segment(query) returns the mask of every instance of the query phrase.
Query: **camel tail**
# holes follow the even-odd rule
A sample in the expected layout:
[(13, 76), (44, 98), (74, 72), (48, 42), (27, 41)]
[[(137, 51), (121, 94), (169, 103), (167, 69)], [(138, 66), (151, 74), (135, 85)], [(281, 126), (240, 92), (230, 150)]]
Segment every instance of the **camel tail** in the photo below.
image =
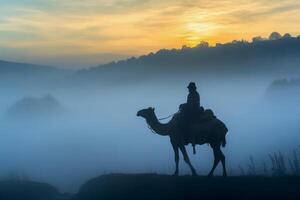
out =
[(223, 125), (223, 136), (221, 142), (221, 144), (223, 148), (226, 146), (226, 135), (228, 131), (228, 129), (224, 123), (222, 123)]
[(224, 148), (226, 145), (226, 140), (225, 135), (224, 137), (221, 142), (222, 142), (222, 147)]

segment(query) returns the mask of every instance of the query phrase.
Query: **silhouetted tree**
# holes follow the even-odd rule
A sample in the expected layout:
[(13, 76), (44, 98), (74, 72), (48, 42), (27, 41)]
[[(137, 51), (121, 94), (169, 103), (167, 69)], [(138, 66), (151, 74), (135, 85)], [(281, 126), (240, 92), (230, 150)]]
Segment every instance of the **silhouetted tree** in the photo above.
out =
[(281, 34), (277, 32), (272, 32), (269, 37), (269, 40), (277, 40), (281, 38), (282, 38)]
[(290, 33), (286, 33), (281, 37), (285, 39), (290, 38), (292, 37)]
[(201, 41), (196, 47), (197, 48), (208, 48), (209, 47), (209, 43), (205, 41)]
[(252, 40), (253, 44), (255, 42), (260, 42), (265, 40), (267, 39), (265, 39), (260, 36), (255, 36), (257, 37), (253, 37)]

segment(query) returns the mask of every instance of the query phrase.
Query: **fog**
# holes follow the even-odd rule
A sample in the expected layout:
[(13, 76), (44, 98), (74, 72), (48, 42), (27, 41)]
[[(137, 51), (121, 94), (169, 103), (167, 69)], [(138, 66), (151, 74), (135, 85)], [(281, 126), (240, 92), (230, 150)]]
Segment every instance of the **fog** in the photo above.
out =
[[(0, 129), (1, 134), (0, 147), (0, 176), (4, 178), (10, 176), (23, 176), (31, 179), (48, 182), (53, 184), (63, 191), (75, 192), (80, 185), (89, 179), (102, 174), (113, 173), (173, 173), (174, 167), (174, 157), (169, 138), (152, 133), (147, 127), (145, 120), (136, 116), (137, 111), (150, 106), (154, 107), (158, 117), (164, 117), (178, 111), (178, 105), (186, 101), (187, 91), (186, 87), (189, 81), (196, 81), (201, 98), (202, 106), (212, 109), (217, 117), (228, 126), (227, 145), (223, 150), (226, 156), (228, 166), (230, 174), (239, 174), (238, 169), (240, 165), (246, 165), (251, 154), (260, 163), (264, 159), (268, 159), (268, 154), (278, 150), (288, 152), (299, 145), (299, 129), (298, 116), (300, 111), (298, 102), (291, 103), (291, 98), (296, 98), (294, 93), (280, 101), (275, 98), (266, 98), (266, 91), (275, 77), (245, 76), (215, 76), (203, 74), (191, 74), (187, 76), (173, 75), (164, 79), (147, 80), (138, 84), (121, 84), (117, 86), (73, 87), (62, 84), (58, 87), (42, 86), (37, 83), (36, 86), (25, 87), (15, 86), (10, 84), (10, 88), (1, 87), (0, 109), (1, 114)], [(50, 95), (58, 101), (62, 110), (56, 114), (46, 115), (9, 115), (8, 111), (11, 106), (25, 97), (39, 98), (45, 95)], [(197, 146), (197, 155), (192, 155), (191, 146), (188, 147), (191, 159), (199, 174), (206, 175), (212, 165), (213, 158), (211, 148), (207, 145)], [(181, 160), (180, 164), (181, 174), (189, 174), (190, 172), (185, 163)]]
[[(207, 109), (212, 109), (217, 117), (225, 123), (229, 131), (226, 137), (227, 145), (223, 150), (225, 154), (230, 175), (241, 175), (240, 166), (247, 170), (250, 156), (253, 156), (258, 168), (262, 168), (263, 161), (269, 162), (269, 153), (281, 151), (286, 154), (299, 147), (299, 120), (300, 109), (299, 80), (293, 82), (283, 81), (285, 87), (272, 87), (275, 80), (295, 78), (299, 79), (299, 50), (300, 39), (294, 37), (275, 40), (266, 40), (250, 43), (241, 41), (210, 47), (201, 45), (194, 48), (163, 50), (136, 58), (132, 58), (84, 70), (74, 71), (35, 65), (0, 61), (0, 174), (0, 178), (21, 177), (46, 182), (58, 187), (61, 191), (76, 192), (79, 186), (92, 177), (110, 173), (157, 173), (172, 174), (175, 169), (174, 157), (169, 138), (152, 133), (148, 128), (145, 120), (136, 116), (138, 110), (149, 107), (155, 107), (155, 112), (160, 119), (178, 111), (178, 106), (186, 101), (188, 83), (193, 80), (197, 84), (202, 106)], [(207, 145), (198, 146), (196, 155), (192, 155), (191, 146), (187, 147), (192, 163), (200, 175), (206, 175), (212, 166), (213, 156), (211, 148)], [(187, 166), (181, 159), (180, 166), (180, 174), (191, 174)]]

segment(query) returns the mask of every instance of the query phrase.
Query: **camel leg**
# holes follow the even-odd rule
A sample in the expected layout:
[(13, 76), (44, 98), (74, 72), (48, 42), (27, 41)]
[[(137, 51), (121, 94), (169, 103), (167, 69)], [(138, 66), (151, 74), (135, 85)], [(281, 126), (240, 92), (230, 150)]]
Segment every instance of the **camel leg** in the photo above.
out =
[(178, 176), (179, 168), (178, 170), (179, 160), (179, 153), (178, 146), (172, 143), (172, 146), (174, 151), (175, 159), (175, 163), (176, 167), (175, 171), (173, 175), (176, 176)]
[(221, 150), (220, 151), (220, 147), (219, 149), (221, 157), (221, 161), (223, 169), (223, 177), (227, 177), (227, 172), (225, 162), (225, 157)]
[(214, 171), (220, 161), (221, 157), (220, 159), (220, 149), (218, 152), (218, 147), (213, 147), (214, 157), (214, 163), (212, 168), (208, 176), (213, 176)]
[(192, 172), (193, 176), (196, 176), (197, 175), (196, 171), (192, 165), (190, 161), (189, 157), (186, 151), (186, 148), (184, 146), (180, 146), (180, 149), (183, 155), (185, 161), (189, 166)]

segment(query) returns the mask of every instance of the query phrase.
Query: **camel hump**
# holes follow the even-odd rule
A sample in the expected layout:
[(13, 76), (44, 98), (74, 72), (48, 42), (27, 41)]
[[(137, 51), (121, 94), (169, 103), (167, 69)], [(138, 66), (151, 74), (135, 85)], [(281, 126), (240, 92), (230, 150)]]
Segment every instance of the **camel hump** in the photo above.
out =
[(198, 115), (196, 118), (198, 119), (194, 120), (198, 123), (202, 123), (207, 121), (211, 121), (215, 119), (216, 119), (216, 117), (214, 113), (211, 109), (206, 109), (204, 110), (203, 108), (199, 110)]
[(228, 132), (228, 128), (226, 127), (225, 123), (220, 120), (220, 119), (217, 118), (215, 119), (218, 125), (218, 126), (222, 131), (223, 132), (226, 134)]
[(211, 109), (205, 109), (204, 112), (204, 116), (208, 118), (212, 118), (210, 119), (216, 118), (215, 114), (214, 113)]

